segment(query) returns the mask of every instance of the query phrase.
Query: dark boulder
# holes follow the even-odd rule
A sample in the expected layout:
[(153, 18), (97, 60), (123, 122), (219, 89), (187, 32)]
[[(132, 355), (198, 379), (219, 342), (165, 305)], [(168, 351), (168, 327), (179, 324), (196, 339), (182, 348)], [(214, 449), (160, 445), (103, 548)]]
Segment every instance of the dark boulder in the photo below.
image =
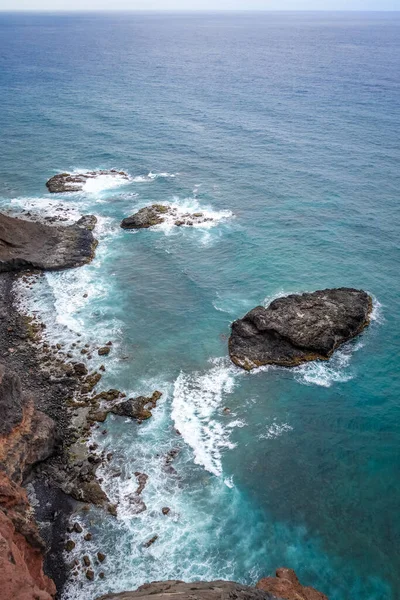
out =
[(0, 272), (32, 269), (49, 270), (56, 270), (77, 267), (89, 262), (93, 259), (97, 242), (91, 233), (97, 218), (91, 216), (83, 217), (73, 225), (65, 226), (50, 226), (43, 223), (24, 220), (0, 214)]
[(160, 205), (155, 204), (149, 207), (145, 207), (141, 209), (136, 213), (131, 216), (124, 219), (121, 223), (121, 227), (125, 229), (137, 229), (148, 228), (163, 223), (165, 219), (165, 215), (169, 213), (170, 209), (168, 206)]
[(117, 415), (128, 417), (141, 421), (148, 419), (152, 416), (151, 410), (156, 407), (156, 403), (161, 396), (161, 392), (155, 391), (151, 397), (140, 396), (135, 398), (124, 401), (114, 406), (110, 411)]
[(51, 193), (60, 193), (81, 191), (88, 180), (97, 178), (97, 177), (106, 175), (109, 176), (118, 177), (129, 180), (129, 176), (125, 172), (112, 169), (113, 170), (106, 170), (92, 171), (81, 173), (64, 173), (58, 174), (52, 177), (46, 182), (46, 186)]
[(316, 359), (327, 360), (340, 345), (359, 334), (369, 323), (372, 306), (372, 299), (365, 291), (349, 288), (319, 290), (312, 293), (296, 294), (276, 299), (266, 308), (258, 306), (232, 324), (232, 331), (229, 341), (229, 352), (231, 360), (237, 365), (247, 370), (263, 365), (272, 364), (291, 367)]

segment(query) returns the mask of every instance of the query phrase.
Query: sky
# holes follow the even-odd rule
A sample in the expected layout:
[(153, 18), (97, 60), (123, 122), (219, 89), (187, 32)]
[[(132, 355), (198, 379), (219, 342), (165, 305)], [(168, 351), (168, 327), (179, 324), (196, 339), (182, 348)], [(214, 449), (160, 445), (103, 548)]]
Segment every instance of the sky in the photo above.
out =
[(389, 10), (400, 10), (400, 0), (113, 0), (110, 4), (110, 0), (0, 0), (0, 10), (153, 10), (157, 11), (168, 10), (306, 10), (376, 10), (380, 11)]

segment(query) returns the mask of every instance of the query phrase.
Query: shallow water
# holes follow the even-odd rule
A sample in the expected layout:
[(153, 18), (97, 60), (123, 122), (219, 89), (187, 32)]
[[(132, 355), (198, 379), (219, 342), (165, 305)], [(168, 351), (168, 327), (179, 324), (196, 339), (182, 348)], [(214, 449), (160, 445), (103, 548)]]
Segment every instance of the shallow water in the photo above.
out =
[[(79, 577), (65, 589), (64, 600), (90, 600), (102, 592), (126, 590), (153, 579), (232, 579), (252, 583), (283, 565), (295, 568), (301, 580), (326, 592), (331, 600), (396, 600), (400, 583), (398, 491), (400, 426), (398, 365), (399, 237), (399, 79), (400, 17), (394, 14), (323, 14), (207, 15), (0, 15), (1, 73), (1, 205), (52, 215), (67, 207), (73, 219), (86, 212), (99, 215), (96, 261), (84, 268), (39, 277), (32, 291), (21, 289), (21, 304), (46, 319), (48, 337), (72, 343), (80, 331), (83, 341), (114, 342), (102, 385), (138, 394), (161, 390), (164, 394), (152, 419), (141, 425), (111, 416), (97, 441), (115, 456), (103, 474), (107, 492), (120, 506), (117, 520), (93, 509), (83, 523), (95, 533), (88, 552), (101, 548), (108, 556), (102, 567), (107, 578), (89, 583)], [(226, 349), (230, 322), (254, 306), (282, 294), (335, 286), (353, 286), (368, 290), (375, 298), (374, 319), (368, 329), (326, 363), (314, 363), (292, 370), (265, 368), (247, 375), (228, 362)], [(167, 224), (146, 231), (128, 232), (118, 228), (122, 218), (152, 202), (167, 202), (182, 209), (208, 212), (215, 220), (206, 227), (173, 227)], [(81, 194), (49, 195), (43, 183), (56, 172), (98, 168), (127, 170), (131, 181), (91, 180)], [(127, 496), (137, 488), (136, 470), (150, 475), (142, 497), (148, 509), (135, 516)], [(175, 448), (181, 450), (169, 469), (165, 463), (165, 454)], [(159, 539), (147, 549), (142, 545), (155, 534)], [(165, 505), (172, 509), (167, 517), (160, 512)]]

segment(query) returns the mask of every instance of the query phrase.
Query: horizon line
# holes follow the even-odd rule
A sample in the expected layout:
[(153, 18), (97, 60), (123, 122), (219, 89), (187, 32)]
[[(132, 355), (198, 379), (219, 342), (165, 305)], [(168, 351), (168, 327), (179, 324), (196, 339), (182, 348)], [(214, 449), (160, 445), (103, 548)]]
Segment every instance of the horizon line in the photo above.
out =
[(0, 7), (0, 13), (32, 13), (36, 12), (53, 14), (51, 13), (112, 13), (120, 12), (131, 13), (178, 13), (182, 14), (199, 13), (207, 14), (222, 13), (360, 13), (399, 13), (400, 9), (304, 9), (276, 9), (272, 8), (266, 9), (248, 9), (244, 8), (238, 9), (234, 8), (230, 9), (168, 9), (158, 8), (160, 9), (120, 8), (111, 9), (105, 8), (78, 8), (70, 9), (56, 8), (52, 9), (38, 8), (20, 8), (4, 9)]

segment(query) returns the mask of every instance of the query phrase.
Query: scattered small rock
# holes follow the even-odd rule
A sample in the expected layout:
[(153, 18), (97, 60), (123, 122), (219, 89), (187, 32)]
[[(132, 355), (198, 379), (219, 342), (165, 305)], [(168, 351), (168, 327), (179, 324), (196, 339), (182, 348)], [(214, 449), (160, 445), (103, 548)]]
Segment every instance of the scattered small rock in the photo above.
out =
[(72, 540), (68, 540), (65, 545), (65, 550), (68, 552), (70, 552), (74, 549), (76, 545), (74, 541)]
[(152, 538), (143, 544), (147, 549), (149, 547), (158, 539), (158, 535), (154, 535)]

